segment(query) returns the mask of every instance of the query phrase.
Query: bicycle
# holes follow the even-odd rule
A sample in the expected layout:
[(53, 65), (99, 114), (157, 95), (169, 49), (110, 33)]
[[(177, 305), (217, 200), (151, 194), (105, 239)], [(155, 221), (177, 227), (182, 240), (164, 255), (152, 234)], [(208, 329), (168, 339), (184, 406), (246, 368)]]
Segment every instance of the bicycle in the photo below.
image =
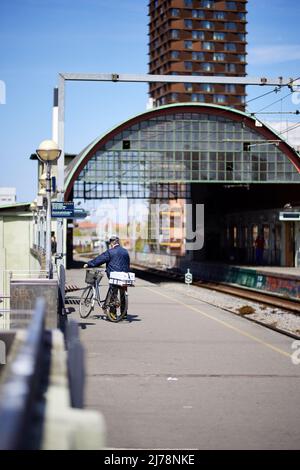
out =
[(104, 275), (105, 271), (97, 269), (87, 269), (86, 274), (85, 281), (88, 285), (83, 291), (80, 299), (79, 308), (79, 313), (81, 318), (87, 318), (94, 308), (96, 301), (108, 319), (113, 322), (118, 322), (127, 316), (128, 304), (128, 299), (127, 286), (121, 285), (114, 285), (110, 283), (105, 299), (101, 300), (100, 295), (100, 282)]

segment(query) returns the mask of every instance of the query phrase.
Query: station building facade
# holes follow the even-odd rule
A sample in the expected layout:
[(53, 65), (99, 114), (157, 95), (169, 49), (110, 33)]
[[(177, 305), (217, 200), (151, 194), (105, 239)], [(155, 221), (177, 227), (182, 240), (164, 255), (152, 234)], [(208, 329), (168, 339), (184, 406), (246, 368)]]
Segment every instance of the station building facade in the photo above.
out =
[[(300, 156), (292, 147), (271, 129), (244, 112), (217, 105), (185, 103), (164, 106), (145, 112), (124, 122), (90, 144), (71, 162), (66, 171), (66, 200), (80, 201), (84, 204), (125, 199), (132, 202), (148, 201), (148, 241), (131, 247), (136, 257), (159, 260), (165, 264), (174, 266), (178, 258), (187, 257), (192, 260), (249, 264), (255, 264), (255, 240), (259, 234), (263, 234), (265, 241), (263, 264), (293, 266), (298, 263), (300, 245), (299, 222), (281, 222), (278, 216), (288, 202), (291, 211), (295, 211), (299, 205)], [(187, 251), (185, 238), (186, 208), (188, 204), (194, 208), (204, 204), (204, 244), (202, 249)], [(130, 220), (113, 227), (118, 230), (123, 225), (141, 224), (142, 220), (138, 212), (132, 211)], [(69, 247), (72, 246), (72, 231), (69, 229)], [(151, 215), (153, 205), (158, 213), (156, 218)], [(197, 224), (193, 210), (193, 223), (195, 228)]]

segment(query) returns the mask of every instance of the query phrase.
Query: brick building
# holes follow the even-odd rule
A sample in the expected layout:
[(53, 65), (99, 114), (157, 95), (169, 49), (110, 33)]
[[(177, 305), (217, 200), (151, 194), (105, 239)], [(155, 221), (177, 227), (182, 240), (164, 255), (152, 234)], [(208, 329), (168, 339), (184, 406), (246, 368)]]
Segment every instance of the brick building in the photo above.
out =
[[(150, 18), (149, 29), (149, 74), (177, 75), (204, 75), (244, 77), (246, 73), (246, 28), (247, 0), (231, 1), (207, 0), (149, 0), (149, 14)], [(158, 83), (150, 84), (150, 97), (154, 100), (155, 106), (180, 102), (193, 102), (210, 103), (232, 107), (241, 110), (245, 110), (245, 86), (230, 84), (225, 85), (217, 84), (194, 84), (188, 83)]]

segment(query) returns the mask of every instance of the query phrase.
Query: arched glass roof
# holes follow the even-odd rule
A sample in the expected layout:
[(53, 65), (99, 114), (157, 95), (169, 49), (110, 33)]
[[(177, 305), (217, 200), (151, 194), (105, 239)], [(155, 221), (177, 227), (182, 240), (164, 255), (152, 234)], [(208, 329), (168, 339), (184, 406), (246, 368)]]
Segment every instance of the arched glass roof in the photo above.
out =
[(245, 113), (220, 106), (188, 103), (161, 107), (136, 116), (117, 127), (92, 143), (79, 154), (69, 167), (66, 177), (66, 191), (68, 196), (72, 187), (74, 191), (73, 198), (94, 198), (119, 197), (123, 194), (129, 197), (150, 197), (151, 185), (165, 185), (169, 188), (176, 185), (178, 191), (188, 183), (290, 183), (300, 183), (300, 158), (296, 151), (291, 147), (271, 129), (261, 124)]

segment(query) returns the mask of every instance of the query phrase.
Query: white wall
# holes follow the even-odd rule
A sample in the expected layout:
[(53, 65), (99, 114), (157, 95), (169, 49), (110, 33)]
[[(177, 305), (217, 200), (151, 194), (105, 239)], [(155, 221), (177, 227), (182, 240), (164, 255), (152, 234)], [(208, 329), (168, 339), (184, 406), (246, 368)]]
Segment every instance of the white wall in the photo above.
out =
[(31, 214), (26, 215), (17, 214), (13, 215), (0, 215), (0, 294), (8, 294), (8, 271), (27, 271), (39, 270), (39, 266), (38, 262), (30, 253), (30, 249), (32, 246), (32, 218)]

